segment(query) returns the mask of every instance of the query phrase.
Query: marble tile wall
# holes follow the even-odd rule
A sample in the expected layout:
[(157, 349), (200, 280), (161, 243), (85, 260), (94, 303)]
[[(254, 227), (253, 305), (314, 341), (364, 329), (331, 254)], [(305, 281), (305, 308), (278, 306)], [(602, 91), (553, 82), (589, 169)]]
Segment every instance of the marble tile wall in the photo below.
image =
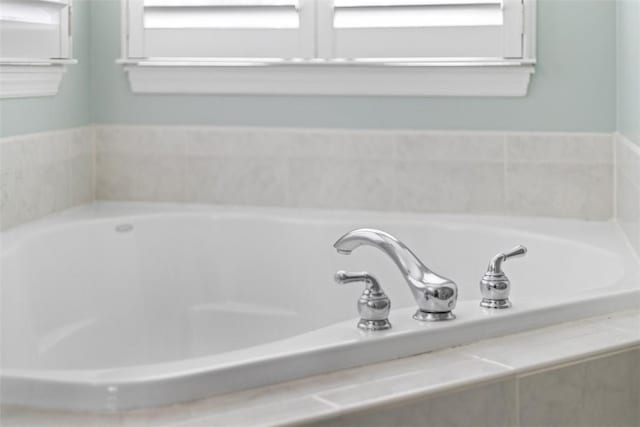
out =
[(390, 426), (416, 427), (427, 425), (442, 427), (509, 427), (513, 426), (526, 427), (597, 427), (630, 427), (640, 425), (640, 349), (634, 349), (514, 376), (495, 382), (476, 385), (456, 391), (392, 405), (384, 405), (308, 424), (309, 427)]
[(0, 228), (5, 229), (65, 208), (93, 200), (150, 201), (428, 212), (524, 215), (606, 220), (613, 217), (615, 207), (620, 222), (636, 248), (640, 247), (638, 212), (638, 178), (628, 152), (638, 149), (618, 141), (616, 145), (620, 168), (614, 173), (614, 153), (611, 134), (594, 134), (316, 130), (105, 126), (52, 132), (3, 139), (0, 143)]
[(6, 229), (76, 205), (94, 201), (94, 128), (87, 127), (0, 139), (0, 229)]
[(640, 373), (638, 362), (640, 358), (640, 351), (636, 350), (616, 354), (605, 358), (598, 358), (579, 363), (522, 376), (518, 379), (519, 427), (554, 426), (572, 427), (587, 426), (605, 426), (614, 427), (639, 426), (638, 414)]
[(616, 216), (617, 220), (635, 251), (640, 257), (640, 147), (634, 144), (623, 136), (619, 134), (615, 136), (615, 158), (616, 164), (615, 187), (616, 201), (615, 206)]
[(438, 427), (509, 427), (517, 425), (516, 395), (516, 384), (514, 378), (494, 383), (477, 386), (450, 393), (441, 394), (430, 398), (404, 402), (391, 406), (385, 405), (365, 411), (308, 424), (308, 427), (353, 427), (357, 426), (380, 427), (400, 426), (405, 427), (431, 426)]
[(101, 200), (172, 201), (204, 203), (431, 212), (532, 215), (601, 220), (611, 219), (613, 213), (613, 143), (610, 134), (574, 134), (478, 132), (444, 132), (248, 129), (113, 126), (96, 128), (97, 158), (96, 197)]

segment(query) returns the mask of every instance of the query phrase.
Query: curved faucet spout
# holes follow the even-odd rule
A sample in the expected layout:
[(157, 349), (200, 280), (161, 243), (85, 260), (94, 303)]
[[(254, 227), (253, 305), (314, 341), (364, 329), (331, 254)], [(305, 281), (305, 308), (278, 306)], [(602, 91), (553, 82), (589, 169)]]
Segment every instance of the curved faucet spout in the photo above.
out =
[(360, 246), (372, 246), (378, 248), (389, 256), (398, 267), (410, 286), (414, 286), (416, 282), (422, 283), (426, 280), (430, 282), (445, 283), (449, 280), (434, 273), (424, 265), (412, 251), (403, 243), (391, 235), (383, 231), (372, 229), (357, 229), (346, 234), (339, 239), (334, 243), (334, 247), (341, 254), (347, 255)]
[(457, 285), (451, 280), (437, 274), (426, 267), (406, 245), (388, 233), (374, 229), (357, 229), (346, 234), (334, 243), (334, 248), (341, 254), (347, 255), (357, 248), (364, 245), (376, 247), (390, 257), (401, 271), (412, 292), (421, 312), (426, 313), (438, 313), (449, 314), (455, 306), (457, 295)]

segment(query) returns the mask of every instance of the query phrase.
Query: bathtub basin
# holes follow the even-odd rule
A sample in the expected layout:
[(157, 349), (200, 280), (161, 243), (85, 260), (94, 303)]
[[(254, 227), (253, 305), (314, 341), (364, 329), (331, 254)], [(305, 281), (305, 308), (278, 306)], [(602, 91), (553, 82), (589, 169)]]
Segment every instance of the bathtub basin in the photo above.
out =
[[(614, 223), (546, 219), (428, 215), (121, 203), (99, 203), (71, 210), (1, 233), (1, 395), (2, 403), (72, 410), (113, 411), (171, 404), (420, 353), (561, 322), (637, 307), (640, 303), (640, 264)], [(380, 228), (400, 238), (433, 270), (458, 282), (460, 295), (453, 322), (424, 323), (411, 319), (416, 307), (408, 287), (390, 259), (374, 248), (362, 248), (348, 257), (337, 254), (331, 244), (345, 232), (358, 227)], [(377, 277), (392, 301), (391, 330), (369, 334), (357, 329), (356, 302), (362, 287), (335, 285), (332, 274), (341, 269), (370, 272)], [(511, 310), (480, 309), (479, 282), (492, 256), (518, 244), (527, 245), (529, 254), (504, 266), (513, 283)]]

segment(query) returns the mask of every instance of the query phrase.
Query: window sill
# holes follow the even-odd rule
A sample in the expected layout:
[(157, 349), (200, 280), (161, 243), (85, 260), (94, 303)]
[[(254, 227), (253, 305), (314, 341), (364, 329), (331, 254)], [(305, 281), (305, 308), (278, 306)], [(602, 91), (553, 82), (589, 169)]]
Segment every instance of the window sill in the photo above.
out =
[(297, 63), (293, 62), (253, 63), (228, 63), (148, 60), (135, 62), (121, 60), (128, 75), (131, 89), (134, 93), (163, 94), (214, 94), (307, 95), (456, 96), (477, 96), (519, 97), (527, 95), (530, 78), (534, 71), (534, 63), (501, 61), (491, 62), (472, 62), (372, 63)]
[(29, 61), (10, 61), (2, 60), (0, 63), (0, 99), (12, 98), (33, 97), (52, 96), (57, 94), (67, 65), (78, 63), (74, 60), (61, 60), (41, 61), (37, 60)]

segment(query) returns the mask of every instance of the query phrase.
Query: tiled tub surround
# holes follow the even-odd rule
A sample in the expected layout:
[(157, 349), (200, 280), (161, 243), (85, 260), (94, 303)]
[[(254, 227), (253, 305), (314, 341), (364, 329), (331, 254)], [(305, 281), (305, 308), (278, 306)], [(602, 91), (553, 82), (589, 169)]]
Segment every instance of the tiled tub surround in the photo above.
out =
[[(613, 216), (613, 148), (609, 134), (574, 134), (532, 133), (312, 130), (102, 126), (67, 130), (1, 139), (0, 146), (1, 229), (6, 229), (62, 209), (93, 200), (179, 201), (203, 203), (431, 212), (525, 215), (607, 220)], [(619, 188), (618, 211), (633, 219), (628, 199), (619, 197), (625, 189)]]
[(175, 201), (179, 202), (431, 212), (522, 215), (608, 220), (613, 217), (613, 147), (611, 134), (582, 134), (474, 132), (445, 132), (246, 129), (114, 126), (97, 128), (97, 200)]
[[(615, 143), (617, 170), (614, 176), (610, 135), (465, 133), (298, 131), (123, 127), (99, 127), (95, 157), (91, 128), (4, 139), (0, 144), (3, 229), (94, 198), (125, 200), (176, 200), (224, 203), (541, 215), (609, 220), (614, 214), (637, 250), (638, 229), (638, 176), (631, 160), (639, 151), (618, 138)], [(562, 325), (447, 350), (165, 408), (110, 415), (73, 414), (4, 407), (0, 416), (2, 426), (220, 426), (297, 424), (304, 421), (330, 425), (359, 425), (372, 420), (368, 415), (375, 407), (381, 421), (395, 420), (421, 426), (427, 417), (442, 426), (474, 425), (604, 425), (637, 426), (640, 422), (638, 389), (640, 316), (635, 312)], [(65, 164), (71, 158), (89, 173), (61, 173), (55, 181), (43, 165)], [(411, 174), (430, 183), (412, 186), (398, 178)], [(519, 179), (525, 187), (513, 193), (508, 178)], [(496, 182), (498, 195), (489, 195), (489, 204), (482, 195)], [(597, 180), (605, 183), (588, 194), (584, 189)], [(306, 174), (307, 180), (291, 184), (293, 174)], [(430, 174), (426, 170), (440, 170), (449, 180)], [(457, 419), (458, 412), (469, 413), (469, 418)], [(57, 144), (50, 141), (55, 134), (60, 135)], [(398, 197), (412, 193), (415, 200)], [(502, 179), (494, 174), (502, 167)], [(574, 187), (581, 191), (567, 195)], [(461, 171), (457, 180), (452, 171)], [(153, 163), (148, 156), (162, 160)], [(76, 135), (70, 140), (61, 135)]]
[(114, 414), (67, 413), (4, 406), (0, 419), (3, 427), (58, 427), (62, 426), (123, 427), (169, 427), (310, 425), (319, 426), (397, 426), (408, 427), (430, 425), (441, 427), (531, 427), (550, 426), (635, 427), (640, 425), (640, 312), (635, 311), (594, 318), (479, 342), (455, 348), (226, 395), (180, 405)]
[(6, 229), (70, 207), (94, 201), (94, 130), (90, 127), (86, 127), (0, 139), (0, 229)]
[(616, 214), (617, 220), (636, 252), (640, 255), (640, 146), (634, 144), (623, 136), (618, 134), (615, 138), (616, 174), (615, 178), (616, 186)]

